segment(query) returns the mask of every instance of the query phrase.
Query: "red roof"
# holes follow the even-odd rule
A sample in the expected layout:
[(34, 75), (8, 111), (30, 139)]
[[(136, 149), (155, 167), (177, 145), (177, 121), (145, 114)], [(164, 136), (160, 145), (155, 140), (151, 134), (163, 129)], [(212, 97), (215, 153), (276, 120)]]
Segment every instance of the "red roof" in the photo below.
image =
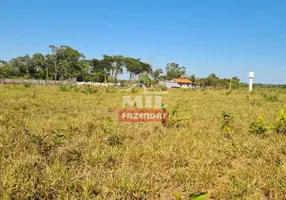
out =
[(187, 79), (173, 79), (175, 82), (180, 83), (185, 83), (190, 84), (193, 82)]

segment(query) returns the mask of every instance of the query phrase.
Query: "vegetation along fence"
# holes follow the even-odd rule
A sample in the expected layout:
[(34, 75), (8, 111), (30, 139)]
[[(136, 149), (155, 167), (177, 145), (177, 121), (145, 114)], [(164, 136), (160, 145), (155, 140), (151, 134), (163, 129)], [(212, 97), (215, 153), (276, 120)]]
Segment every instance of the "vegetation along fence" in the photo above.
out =
[(53, 85), (64, 84), (71, 83), (73, 82), (69, 80), (63, 81), (47, 80), (36, 80), (20, 79), (0, 79), (0, 84), (23, 84), (27, 83), (41, 85)]

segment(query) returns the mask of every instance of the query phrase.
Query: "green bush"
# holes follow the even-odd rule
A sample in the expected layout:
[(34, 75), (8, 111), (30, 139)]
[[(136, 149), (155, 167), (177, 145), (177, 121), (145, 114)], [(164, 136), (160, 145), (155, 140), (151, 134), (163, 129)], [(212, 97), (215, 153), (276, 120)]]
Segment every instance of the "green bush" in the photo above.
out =
[[(204, 193), (196, 194), (190, 194), (188, 199), (195, 200), (205, 200), (207, 198), (208, 194), (207, 192), (202, 192)], [(183, 200), (183, 198), (180, 194), (176, 193), (172, 195), (174, 196), (176, 200)]]
[(55, 145), (59, 145), (64, 143), (66, 138), (67, 130), (68, 132), (68, 127), (65, 125), (58, 125), (54, 131), (52, 133), (53, 140)]
[(257, 120), (253, 122), (250, 122), (249, 125), (249, 132), (252, 133), (257, 134), (261, 134), (265, 133), (268, 129), (267, 124), (262, 116), (259, 116)]
[(274, 130), (278, 133), (286, 134), (286, 116), (285, 111), (283, 108), (280, 112), (279, 116), (277, 117), (273, 127), (273, 131)]
[(167, 86), (162, 86), (161, 89), (163, 91), (167, 91)]
[(271, 95), (269, 96), (268, 97), (268, 101), (273, 102), (277, 102), (278, 100), (278, 95)]
[(70, 91), (71, 88), (67, 85), (65, 84), (63, 84), (62, 83), (58, 85), (60, 91), (67, 92), (65, 91)]
[(139, 89), (138, 87), (133, 87), (131, 90), (132, 93), (138, 93)]
[(232, 90), (228, 90), (230, 91), (226, 91), (225, 94), (227, 96), (231, 94), (232, 92)]
[(28, 82), (24, 82), (24, 84), (23, 84), (25, 88), (30, 88), (32, 85), (32, 83)]
[(81, 89), (82, 88), (76, 85), (71, 85), (70, 88), (70, 90), (74, 90), (75, 92), (79, 92)]
[(267, 101), (272, 102), (277, 102), (278, 100), (278, 94), (274, 95), (269, 95), (263, 94), (263, 95), (266, 99)]
[(98, 89), (93, 86), (87, 85), (85, 88), (84, 93), (88, 95), (91, 94), (97, 93)]
[(231, 114), (227, 112), (223, 112), (221, 115), (222, 119), (222, 123), (221, 128), (222, 132), (228, 134), (232, 133), (233, 115), (232, 117)]
[(75, 92), (78, 92), (82, 89), (80, 87), (76, 86), (73, 88)]

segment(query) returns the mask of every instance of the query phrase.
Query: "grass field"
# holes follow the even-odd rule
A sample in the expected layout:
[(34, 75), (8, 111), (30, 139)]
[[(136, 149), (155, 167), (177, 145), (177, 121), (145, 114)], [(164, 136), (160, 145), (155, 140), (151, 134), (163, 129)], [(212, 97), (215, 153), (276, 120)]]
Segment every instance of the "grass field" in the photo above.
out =
[[(251, 93), (241, 90), (235, 90), (231, 92), (220, 90), (195, 90), (168, 89), (168, 95), (163, 96), (163, 103), (168, 105), (169, 112), (174, 113), (167, 124), (157, 123), (124, 123), (118, 121), (118, 113), (122, 106), (122, 96), (126, 95), (135, 96), (143, 93), (123, 93), (116, 89), (99, 88), (97, 92), (93, 89), (73, 88), (68, 91), (63, 91), (56, 86), (39, 86), (25, 87), (21, 85), (0, 85), (0, 199), (142, 199), (175, 199), (174, 194), (178, 194), (184, 199), (190, 199), (189, 195), (208, 191), (208, 199), (250, 199), (286, 199), (286, 134), (278, 133), (272, 127), (281, 110), (286, 107), (286, 91), (278, 91), (262, 90)], [(258, 116), (263, 116), (268, 131), (258, 134), (249, 132), (249, 123), (257, 121)], [(221, 130), (222, 121), (227, 121), (227, 130)], [(221, 116), (224, 111), (230, 117), (225, 120)]]

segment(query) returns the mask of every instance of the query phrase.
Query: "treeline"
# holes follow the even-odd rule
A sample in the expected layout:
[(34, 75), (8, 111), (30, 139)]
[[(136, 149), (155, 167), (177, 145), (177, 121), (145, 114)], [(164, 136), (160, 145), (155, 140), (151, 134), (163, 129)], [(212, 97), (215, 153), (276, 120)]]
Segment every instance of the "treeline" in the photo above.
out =
[(112, 81), (116, 82), (118, 75), (122, 73), (124, 66), (130, 74), (130, 76), (152, 71), (151, 66), (148, 64), (143, 62), (139, 59), (128, 57), (124, 57), (119, 55), (113, 56), (104, 55), (101, 60), (95, 58), (90, 60), (85, 59), (85, 55), (69, 46), (63, 46), (57, 47), (52, 45), (48, 47), (51, 49), (51, 53), (44, 55), (40, 53), (37, 53), (31, 56), (27, 55), (14, 58), (9, 61), (10, 62), (1, 61), (0, 76), (3, 78), (17, 78), (34, 79), (57, 80), (63, 80), (71, 78), (75, 78), (79, 81), (95, 81), (99, 82), (108, 81), (108, 82)]
[(232, 77), (231, 79), (223, 78), (222, 79), (218, 77), (213, 73), (208, 76), (209, 77), (203, 78), (199, 78), (195, 79), (195, 82), (201, 87), (217, 88), (222, 89), (230, 88), (235, 89), (239, 88), (241, 84), (240, 83), (240, 79), (237, 77)]
[(58, 47), (53, 45), (48, 46), (52, 52), (45, 55), (41, 53), (37, 53), (31, 56), (27, 55), (21, 56), (14, 58), (9, 61), (0, 61), (0, 78), (18, 78), (29, 79), (52, 80), (64, 80), (72, 78), (76, 78), (79, 81), (108, 82), (118, 83), (118, 76), (124, 72), (129, 73), (129, 82), (133, 82), (137, 81), (144, 82), (148, 84), (157, 83), (161, 80), (171, 80), (175, 78), (183, 78), (190, 79), (193, 83), (203, 87), (226, 88), (232, 83), (233, 88), (238, 87), (239, 85), (239, 80), (236, 76), (231, 79), (220, 79), (214, 73), (205, 78), (198, 78), (193, 75), (190, 76), (186, 74), (186, 67), (182, 66), (176, 63), (168, 63), (164, 69), (152, 69), (151, 65), (144, 62), (139, 58), (126, 57), (121, 55), (103, 55), (102, 59), (93, 58), (89, 60), (85, 58), (84, 54), (69, 46), (63, 45)]
[[(144, 75), (153, 78), (153, 80), (158, 81), (163, 71), (161, 68), (153, 71), (151, 65), (140, 60), (140, 58), (125, 57), (120, 55), (103, 55), (103, 59), (98, 59), (94, 58), (89, 60), (85, 59), (85, 55), (69, 46), (63, 46), (57, 47), (50, 44), (51, 53), (44, 55), (41, 53), (37, 53), (31, 56), (27, 55), (14, 58), (7, 62), (0, 60), (0, 78), (18, 78), (31, 79), (54, 80), (63, 80), (71, 78), (75, 78), (79, 81), (113, 82), (117, 82), (118, 75), (122, 74), (124, 70), (129, 73), (129, 80), (131, 81), (135, 79), (141, 74), (144, 79)], [(171, 63), (166, 66), (167, 71), (167, 75), (165, 78), (177, 78), (185, 74), (185, 67), (180, 68), (176, 63)]]
[(284, 84), (269, 84), (255, 83), (257, 84), (253, 84), (253, 88), (271, 88), (269, 89), (273, 88), (273, 89), (277, 88), (281, 88), (285, 89), (286, 87), (286, 85)]

